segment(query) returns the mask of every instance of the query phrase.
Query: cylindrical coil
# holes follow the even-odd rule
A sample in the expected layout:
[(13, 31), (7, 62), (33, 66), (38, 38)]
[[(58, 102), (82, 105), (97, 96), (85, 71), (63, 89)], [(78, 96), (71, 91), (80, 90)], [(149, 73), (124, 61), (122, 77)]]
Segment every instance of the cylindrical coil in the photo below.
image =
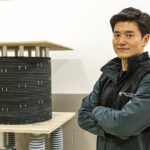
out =
[(40, 135), (38, 136), (33, 136), (29, 137), (29, 150), (45, 150), (45, 136), (44, 135)]
[(8, 149), (13, 150), (15, 145), (15, 133), (3, 133), (3, 143), (4, 147), (8, 150)]
[(51, 138), (50, 144), (51, 142), (51, 150), (63, 150), (63, 131), (62, 127), (57, 128), (54, 132), (51, 133), (51, 137), (50, 140)]

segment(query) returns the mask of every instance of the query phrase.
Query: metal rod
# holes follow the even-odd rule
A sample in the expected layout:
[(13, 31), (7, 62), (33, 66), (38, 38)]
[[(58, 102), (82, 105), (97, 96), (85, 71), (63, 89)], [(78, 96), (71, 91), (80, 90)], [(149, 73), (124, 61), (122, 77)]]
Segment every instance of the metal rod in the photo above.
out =
[(7, 46), (3, 46), (2, 49), (2, 56), (5, 56), (3, 57), (7, 56)]
[(18, 49), (15, 49), (15, 56), (18, 56)]
[(40, 57), (40, 46), (36, 46), (35, 49), (35, 55), (36, 57)]
[(30, 49), (28, 49), (28, 57), (31, 57), (32, 55), (32, 50)]
[(44, 57), (43, 54), (43, 48), (41, 46), (40, 51), (40, 57)]
[(45, 57), (49, 57), (49, 48), (47, 46), (45, 49)]
[(25, 46), (21, 45), (20, 44), (19, 49), (20, 56), (24, 56), (24, 47)]

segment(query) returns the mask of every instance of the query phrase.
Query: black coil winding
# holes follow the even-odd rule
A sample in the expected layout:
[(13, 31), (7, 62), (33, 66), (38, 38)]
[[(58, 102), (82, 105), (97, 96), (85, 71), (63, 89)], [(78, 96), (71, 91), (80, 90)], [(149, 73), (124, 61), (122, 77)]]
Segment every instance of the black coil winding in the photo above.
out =
[(50, 58), (34, 57), (0, 57), (0, 124), (26, 124), (40, 122), (48, 120), (52, 118), (51, 94), (51, 63)]

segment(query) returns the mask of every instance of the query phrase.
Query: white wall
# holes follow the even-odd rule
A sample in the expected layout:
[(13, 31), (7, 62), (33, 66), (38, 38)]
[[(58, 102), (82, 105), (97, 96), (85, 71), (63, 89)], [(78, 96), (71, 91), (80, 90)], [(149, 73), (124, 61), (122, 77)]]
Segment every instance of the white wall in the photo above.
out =
[[(100, 74), (99, 68), (105, 64), (105, 63), (116, 55), (113, 52), (112, 45), (111, 41), (112, 35), (111, 29), (109, 24), (109, 20), (112, 15), (119, 12), (123, 8), (132, 6), (140, 9), (149, 13), (150, 14), (149, 4), (150, 4), (149, 0), (111, 0), (43, 0), (10, 0), (6, 1), (2, 0), (4, 1), (0, 1), (0, 41), (15, 41), (46, 40), (65, 45), (74, 49), (74, 51), (60, 52), (51, 52), (50, 54), (52, 58), (52, 89), (53, 93), (89, 93)], [(146, 48), (147, 51), (150, 47), (149, 44)]]

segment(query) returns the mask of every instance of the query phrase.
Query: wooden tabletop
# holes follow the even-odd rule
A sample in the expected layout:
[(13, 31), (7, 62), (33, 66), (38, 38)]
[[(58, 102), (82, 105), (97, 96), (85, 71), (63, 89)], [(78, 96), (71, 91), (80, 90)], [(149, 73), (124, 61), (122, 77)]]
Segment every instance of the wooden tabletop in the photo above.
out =
[(27, 133), (44, 134), (49, 134), (59, 127), (66, 123), (68, 121), (72, 119), (76, 114), (75, 112), (53, 112), (52, 115), (52, 119), (44, 122), (31, 124), (23, 125), (0, 125), (0, 132), (5, 132), (22, 133)]
[(19, 45), (26, 46), (36, 46), (47, 47), (50, 48), (48, 49), (52, 51), (63, 50), (73, 50), (73, 49), (62, 45), (47, 41), (18, 41), (14, 42), (0, 42), (0, 46), (21, 46)]

